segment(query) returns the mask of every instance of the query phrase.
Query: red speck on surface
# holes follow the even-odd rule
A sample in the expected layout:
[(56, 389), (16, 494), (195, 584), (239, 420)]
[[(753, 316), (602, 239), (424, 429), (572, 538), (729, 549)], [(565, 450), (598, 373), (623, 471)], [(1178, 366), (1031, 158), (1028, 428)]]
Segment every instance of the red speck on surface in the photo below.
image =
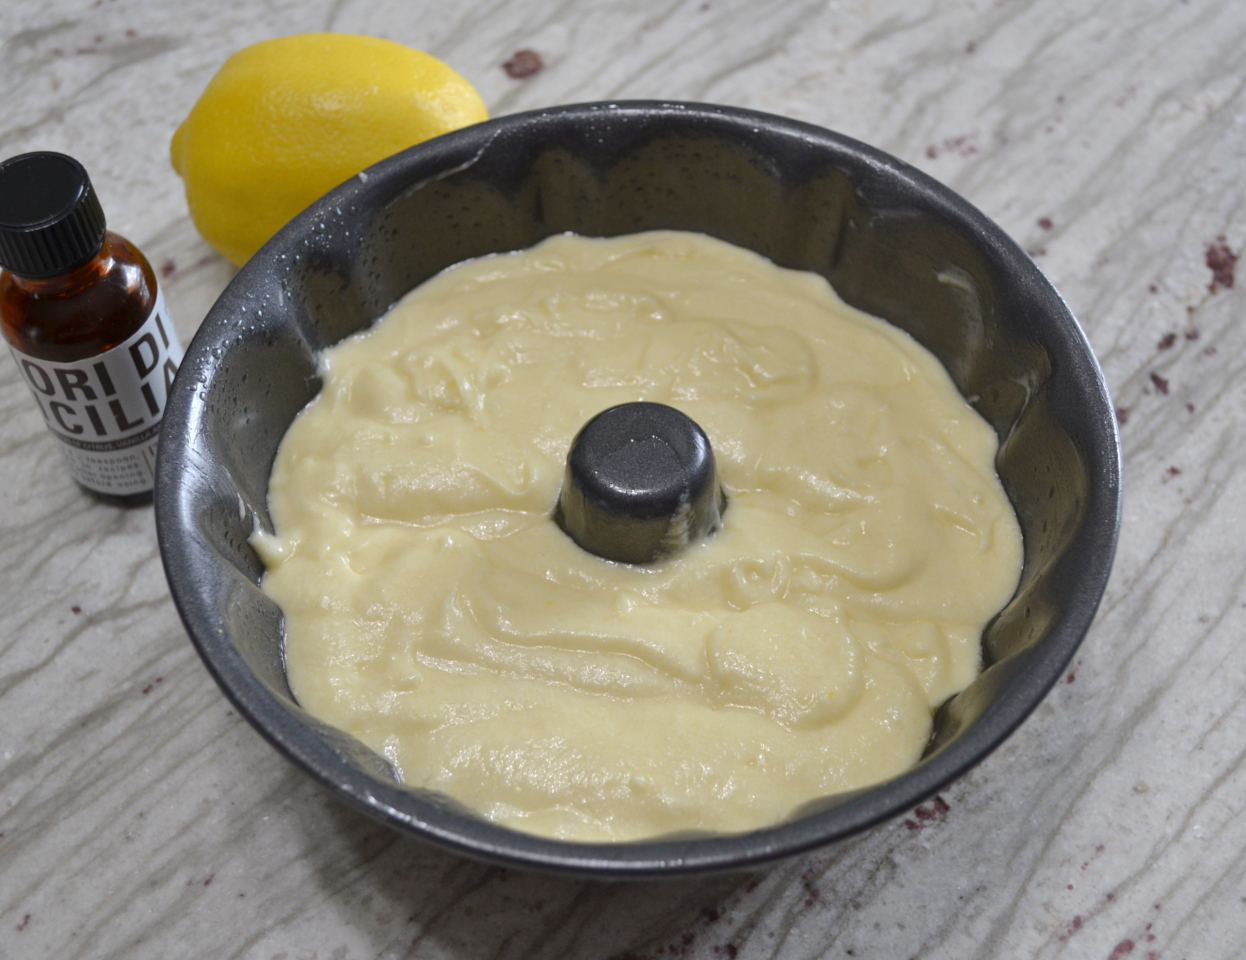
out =
[(167, 278), (173, 274), (177, 268), (176, 261), (172, 258), (168, 258), (162, 262), (159, 268), (161, 278)]
[(1148, 286), (1148, 291), (1153, 294), (1158, 293), (1158, 286), (1153, 283)]
[(1156, 389), (1161, 395), (1168, 395), (1170, 385), (1168, 380), (1155, 373), (1150, 373), (1150, 379)]
[(1219, 236), (1214, 243), (1208, 245), (1205, 254), (1205, 264), (1212, 273), (1212, 280), (1209, 286), (1209, 292), (1214, 294), (1221, 288), (1228, 289), (1234, 287), (1234, 279), (1235, 267), (1238, 257), (1227, 245), (1223, 236)]
[(1038, 218), (1037, 224), (1042, 230), (1049, 231), (1053, 229), (1054, 225), (1052, 220), (1047, 217)]
[(544, 66), (542, 58), (536, 51), (529, 49), (521, 49), (502, 65), (504, 70), (511, 79), (524, 79), (533, 75), (540, 71)]
[(16, 925), (15, 929), (19, 932), (24, 931), (29, 924), (31, 919), (31, 914), (25, 914), (20, 924)]
[(1090, 863), (1088, 861), (1081, 863), (1081, 870), (1085, 871)]
[(1154, 910), (1158, 911), (1162, 908), (1160, 903), (1156, 903), (1152, 906)]
[(1145, 938), (1146, 942), (1153, 942), (1156, 938), (1154, 934), (1148, 933)]
[(953, 152), (964, 158), (972, 156), (979, 152), (979, 148), (976, 142), (976, 134), (972, 133), (944, 139), (940, 144), (930, 144), (926, 150), (926, 156), (931, 159), (936, 159), (941, 153)]
[(724, 946), (724, 951), (729, 960), (733, 960), (737, 957), (738, 951), (737, 947), (731, 943)]
[(1114, 892), (1110, 892), (1106, 894), (1106, 900), (1112, 903), (1115, 899), (1115, 895)]
[(1196, 329), (1192, 329), (1185, 332), (1184, 336), (1187, 341), (1195, 341), (1199, 339), (1201, 333)]
[(1195, 404), (1187, 402), (1185, 406), (1188, 413), (1193, 414), (1195, 411)]
[(211, 873), (204, 881), (202, 886), (206, 887), (210, 886), (214, 879), (215, 874)]
[(73, 614), (78, 615), (82, 613), (82, 608), (78, 605), (74, 605), (70, 608)]
[(162, 677), (157, 677), (153, 682), (146, 685), (141, 691), (143, 695), (149, 694), (154, 688), (158, 684), (162, 683), (163, 679)]
[(1071, 927), (1075, 930), (1081, 928), (1083, 921), (1081, 915), (1075, 915), (1071, 923)]
[[(1180, 475), (1182, 471), (1179, 467), (1172, 465), (1167, 468), (1166, 473), (1169, 477)], [(1109, 894), (1107, 899), (1113, 899), (1115, 895)]]
[(1123, 426), (1127, 423), (1130, 414), (1131, 408), (1118, 406), (1115, 410), (1116, 416), (1119, 424)]
[(910, 818), (905, 820), (905, 826), (911, 831), (915, 831), (942, 821), (950, 810), (950, 806), (941, 795), (937, 795), (928, 804), (924, 804), (915, 809), (914, 813), (916, 820)]
[(1117, 944), (1109, 956), (1109, 960), (1116, 960), (1132, 952), (1135, 945), (1133, 941), (1126, 939)]
[(124, 31), (126, 37), (133, 38), (137, 36), (137, 31), (132, 28), (129, 28)]
[[(1071, 684), (1075, 682), (1076, 676), (1076, 671), (1071, 671), (1066, 677), (1066, 683)], [(1068, 889), (1072, 889), (1071, 885)]]
[(1161, 338), (1157, 344), (1157, 350), (1164, 351), (1171, 349), (1174, 345), (1176, 343), (1177, 337), (1176, 333), (1170, 332)]
[(1214, 355), (1218, 352), (1216, 346), (1209, 346), (1203, 350), (1203, 356), (1210, 356)]
[(1033, 259), (1035, 259), (1046, 255), (1047, 251), (1043, 246), (1025, 251)]
[(969, 41), (965, 47), (965, 53), (970, 54), (974, 53), (976, 49), (976, 41)]

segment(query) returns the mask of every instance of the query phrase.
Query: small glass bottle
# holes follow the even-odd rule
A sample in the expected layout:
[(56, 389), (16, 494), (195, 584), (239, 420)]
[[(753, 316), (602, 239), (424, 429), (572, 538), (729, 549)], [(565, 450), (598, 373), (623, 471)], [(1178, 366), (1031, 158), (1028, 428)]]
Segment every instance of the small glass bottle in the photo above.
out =
[(40, 152), (13, 157), (0, 164), (0, 306), (0, 326), (20, 370), (66, 458), (71, 475), (83, 487), (104, 501), (126, 505), (149, 502), (152, 497), (157, 435), (169, 389), (182, 358), (182, 349), (164, 304), (155, 273), (142, 253), (125, 238), (106, 230), (104, 215), (87, 173), (78, 161), (60, 153)]

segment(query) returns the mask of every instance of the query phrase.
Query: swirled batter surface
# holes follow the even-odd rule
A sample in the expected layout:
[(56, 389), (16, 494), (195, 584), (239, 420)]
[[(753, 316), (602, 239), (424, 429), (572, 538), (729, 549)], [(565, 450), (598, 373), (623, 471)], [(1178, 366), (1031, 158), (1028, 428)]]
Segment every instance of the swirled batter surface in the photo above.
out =
[[(778, 268), (758, 255), (700, 235), (658, 232), (601, 240), (558, 235), (529, 250), (460, 264), (414, 290), (373, 327), (326, 352), (324, 390), (290, 426), (269, 484), (275, 533), (254, 538), (268, 569), (262, 587), (284, 609), (289, 683), (305, 709), (383, 753), (408, 784), (441, 790), (496, 821), (525, 831), (575, 840), (626, 840), (685, 830), (742, 831), (779, 822), (807, 800), (892, 778), (917, 761), (930, 735), (932, 710), (977, 675), (981, 629), (1014, 591), (1021, 566), (1020, 529), (993, 469), (997, 437), (961, 397), (938, 361), (899, 329), (845, 305), (820, 276)], [(586, 420), (610, 406), (639, 399), (670, 404), (700, 423), (710, 438), (730, 501), (720, 533), (653, 567), (614, 564), (580, 550), (552, 520), (570, 441)]]

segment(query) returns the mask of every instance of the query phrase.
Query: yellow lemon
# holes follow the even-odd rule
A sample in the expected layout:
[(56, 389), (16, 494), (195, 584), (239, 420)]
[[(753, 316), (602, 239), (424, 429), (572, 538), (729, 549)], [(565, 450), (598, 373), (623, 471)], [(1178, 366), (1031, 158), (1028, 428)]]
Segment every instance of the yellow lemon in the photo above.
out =
[(238, 266), (288, 221), (324, 193), (378, 160), (425, 140), (488, 118), (486, 108), (474, 87), (437, 58), (397, 43), (366, 36), (317, 32), (259, 42), (232, 55), (208, 85), (170, 144), (173, 167), (183, 179), (192, 220), (207, 242)]

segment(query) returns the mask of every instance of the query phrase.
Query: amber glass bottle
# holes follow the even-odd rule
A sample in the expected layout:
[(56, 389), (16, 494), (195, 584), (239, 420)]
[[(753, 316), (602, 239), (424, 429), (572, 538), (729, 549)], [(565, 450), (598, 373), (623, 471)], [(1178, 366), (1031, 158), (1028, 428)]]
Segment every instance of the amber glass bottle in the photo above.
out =
[(72, 476), (81, 486), (107, 502), (135, 505), (152, 499), (157, 434), (168, 392), (183, 353), (164, 305), (155, 274), (142, 253), (126, 239), (105, 229), (105, 217), (84, 167), (63, 153), (27, 153), (0, 163), (0, 303), (0, 327), (52, 434), (58, 439)]

